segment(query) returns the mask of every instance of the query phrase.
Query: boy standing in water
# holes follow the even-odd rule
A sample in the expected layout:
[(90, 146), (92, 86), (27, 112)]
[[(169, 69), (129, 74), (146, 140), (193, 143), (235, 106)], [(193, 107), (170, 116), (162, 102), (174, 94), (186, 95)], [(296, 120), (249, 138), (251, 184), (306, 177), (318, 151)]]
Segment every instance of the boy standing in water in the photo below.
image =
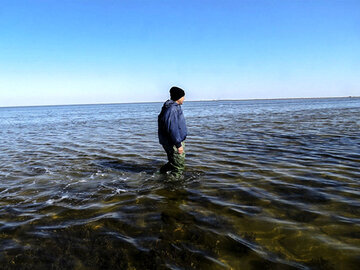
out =
[(170, 171), (173, 176), (180, 177), (185, 168), (185, 146), (184, 142), (187, 135), (187, 130), (184, 116), (181, 107), (184, 101), (185, 93), (181, 88), (175, 87), (170, 88), (170, 99), (165, 102), (158, 117), (158, 135), (160, 144), (162, 145), (167, 154), (168, 163), (161, 167), (160, 172), (163, 173)]

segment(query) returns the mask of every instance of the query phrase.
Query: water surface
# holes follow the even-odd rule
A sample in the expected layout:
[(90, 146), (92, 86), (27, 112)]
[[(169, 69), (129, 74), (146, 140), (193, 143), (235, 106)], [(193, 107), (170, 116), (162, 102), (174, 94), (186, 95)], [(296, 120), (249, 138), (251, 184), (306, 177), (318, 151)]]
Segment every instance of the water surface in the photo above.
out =
[(161, 109), (162, 103), (0, 108), (0, 262), (4, 269), (356, 269), (360, 262), (360, 99), (354, 98), (318, 99), (186, 102), (183, 107), (188, 126), (186, 172), (183, 180), (174, 182), (158, 174), (158, 169), (166, 160), (165, 154), (157, 140), (157, 116)]

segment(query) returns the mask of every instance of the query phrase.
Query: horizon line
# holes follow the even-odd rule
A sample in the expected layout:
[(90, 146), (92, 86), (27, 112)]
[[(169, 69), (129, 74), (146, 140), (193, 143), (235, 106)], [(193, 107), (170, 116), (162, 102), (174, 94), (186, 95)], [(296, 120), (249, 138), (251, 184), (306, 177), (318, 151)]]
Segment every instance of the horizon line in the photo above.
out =
[[(240, 101), (273, 100), (288, 100), (311, 99), (325, 99), (348, 98), (360, 98), (360, 96), (333, 96), (331, 97), (297, 97), (275, 98), (260, 98), (238, 99), (215, 99), (193, 100), (188, 100), (185, 102), (203, 102), (224, 101)], [(45, 107), (68, 106), (77, 106), (100, 105), (106, 105), (129, 104), (133, 104), (156, 103), (161, 103), (164, 101), (141, 101), (137, 102), (129, 102), (99, 103), (90, 103), (58, 104), (35, 105), (24, 105), (4, 106), (0, 106), (0, 108), (13, 108), (34, 107)]]

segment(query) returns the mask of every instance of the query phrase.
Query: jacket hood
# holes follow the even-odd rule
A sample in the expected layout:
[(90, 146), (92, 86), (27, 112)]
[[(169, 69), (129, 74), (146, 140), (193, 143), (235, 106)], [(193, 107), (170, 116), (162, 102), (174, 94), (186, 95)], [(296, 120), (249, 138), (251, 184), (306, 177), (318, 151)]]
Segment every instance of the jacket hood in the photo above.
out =
[(175, 106), (180, 105), (174, 101), (170, 99), (168, 100), (164, 103), (163, 107), (168, 108), (172, 106)]

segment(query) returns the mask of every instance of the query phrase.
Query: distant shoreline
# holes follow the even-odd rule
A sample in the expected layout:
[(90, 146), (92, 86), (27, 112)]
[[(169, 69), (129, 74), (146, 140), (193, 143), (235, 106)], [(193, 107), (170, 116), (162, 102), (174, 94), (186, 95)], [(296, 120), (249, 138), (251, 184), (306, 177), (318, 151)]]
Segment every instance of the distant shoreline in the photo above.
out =
[(263, 98), (245, 99), (228, 99), (210, 100), (200, 100), (190, 101), (193, 102), (197, 102), (216, 101), (244, 101), (269, 100), (293, 100), (312, 99), (347, 99), (356, 98), (354, 99), (360, 98), (360, 96), (339, 96), (337, 97), (302, 97), (284, 98)]
[[(222, 99), (200, 100), (187, 100), (187, 102), (204, 102), (225, 101), (265, 101), (270, 100), (268, 101), (275, 100), (299, 100), (322, 99), (359, 99), (360, 97), (360, 96), (341, 96), (337, 97), (303, 97), (281, 98), (265, 98), (243, 99)], [(50, 107), (73, 106), (81, 106), (102, 105), (106, 105), (129, 104), (136, 104), (157, 103), (161, 103), (164, 101), (143, 101), (139, 102), (127, 102), (105, 103), (100, 103), (86, 104), (88, 103), (80, 104), (73, 104), (43, 105), (29, 105), (7, 106), (0, 106), (0, 110), (2, 108), (15, 108), (38, 107)]]

